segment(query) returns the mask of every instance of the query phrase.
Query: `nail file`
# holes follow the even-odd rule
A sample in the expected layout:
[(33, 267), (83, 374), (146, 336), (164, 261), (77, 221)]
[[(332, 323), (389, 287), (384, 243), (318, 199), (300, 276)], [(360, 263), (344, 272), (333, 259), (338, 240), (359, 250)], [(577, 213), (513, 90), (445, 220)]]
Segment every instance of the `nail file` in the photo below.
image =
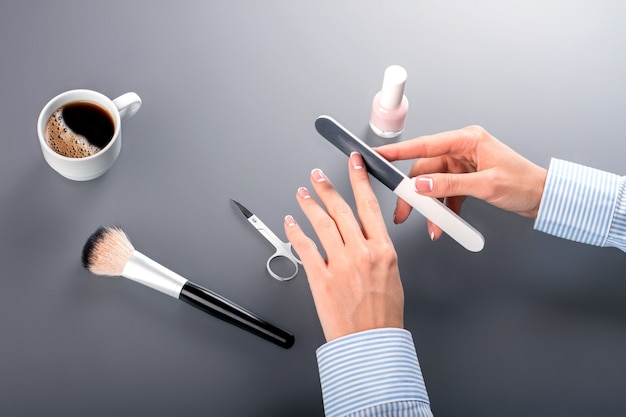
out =
[(414, 189), (413, 181), (362, 141), (331, 117), (323, 115), (316, 119), (315, 126), (318, 133), (348, 156), (353, 152), (360, 153), (365, 163), (367, 170), (371, 174), (398, 196), (409, 204), (469, 251), (476, 252), (481, 251), (484, 246), (484, 238), (481, 233), (460, 217), (437, 199), (418, 194)]

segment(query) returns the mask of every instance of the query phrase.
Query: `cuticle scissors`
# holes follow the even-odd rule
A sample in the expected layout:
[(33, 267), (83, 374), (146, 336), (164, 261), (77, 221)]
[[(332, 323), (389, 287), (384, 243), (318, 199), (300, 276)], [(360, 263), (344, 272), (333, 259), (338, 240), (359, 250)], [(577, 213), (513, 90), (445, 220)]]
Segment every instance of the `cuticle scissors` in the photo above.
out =
[[(291, 280), (297, 275), (299, 268), (298, 264), (302, 264), (301, 260), (292, 252), (292, 246), (290, 242), (284, 242), (255, 215), (251, 211), (235, 200), (231, 199), (231, 201), (235, 206), (263, 237), (267, 240), (274, 246), (276, 250), (274, 254), (268, 258), (266, 265), (267, 270), (272, 277), (278, 280), (283, 281)], [(289, 274), (277, 274), (272, 268), (272, 261), (282, 258), (285, 259), (293, 265), (293, 273)]]

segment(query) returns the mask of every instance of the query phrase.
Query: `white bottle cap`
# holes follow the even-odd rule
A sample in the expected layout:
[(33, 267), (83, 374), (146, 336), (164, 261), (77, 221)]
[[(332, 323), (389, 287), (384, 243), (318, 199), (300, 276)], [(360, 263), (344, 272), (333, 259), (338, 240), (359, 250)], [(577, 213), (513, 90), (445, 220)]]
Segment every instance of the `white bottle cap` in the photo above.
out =
[(402, 66), (396, 65), (392, 65), (387, 68), (384, 73), (384, 77), (380, 97), (380, 104), (384, 109), (392, 110), (398, 108), (402, 101), (404, 93), (404, 89), (407, 77), (407, 71)]

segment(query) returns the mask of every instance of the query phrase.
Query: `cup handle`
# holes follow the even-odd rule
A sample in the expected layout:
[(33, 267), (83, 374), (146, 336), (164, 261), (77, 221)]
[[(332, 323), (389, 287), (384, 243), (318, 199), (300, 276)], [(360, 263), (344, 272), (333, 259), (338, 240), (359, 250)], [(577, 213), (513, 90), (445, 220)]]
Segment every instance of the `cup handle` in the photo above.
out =
[(142, 100), (136, 93), (132, 92), (128, 92), (114, 99), (113, 102), (118, 109), (120, 116), (121, 120), (127, 119), (133, 116), (140, 108), (142, 104)]

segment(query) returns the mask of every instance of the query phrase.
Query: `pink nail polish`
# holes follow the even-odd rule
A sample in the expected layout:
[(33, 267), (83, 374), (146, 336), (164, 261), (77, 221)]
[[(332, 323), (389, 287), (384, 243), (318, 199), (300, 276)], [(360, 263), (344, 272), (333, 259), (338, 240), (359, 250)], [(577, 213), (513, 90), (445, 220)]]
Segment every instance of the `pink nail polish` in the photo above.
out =
[(297, 192), (303, 199), (307, 199), (312, 197), (311, 196), (308, 190), (304, 187), (300, 187)]
[(433, 179), (428, 177), (423, 177), (421, 178), (415, 178), (414, 180), (415, 190), (418, 192), (432, 192), (433, 188)]
[(321, 169), (316, 168), (312, 170), (311, 174), (314, 180), (319, 183), (320, 182), (327, 181), (327, 179), (325, 175), (321, 170)]
[(408, 100), (404, 94), (404, 90), (407, 77), (407, 73), (405, 69), (398, 65), (392, 65), (385, 70), (382, 88), (380, 92), (376, 94), (373, 100), (370, 121), (370, 126), (373, 132), (377, 135), (384, 138), (392, 138), (397, 136), (403, 131), (408, 111)]
[(353, 163), (353, 167), (356, 171), (357, 170), (363, 169), (362, 158), (358, 152), (352, 152), (350, 155), (350, 157)]

